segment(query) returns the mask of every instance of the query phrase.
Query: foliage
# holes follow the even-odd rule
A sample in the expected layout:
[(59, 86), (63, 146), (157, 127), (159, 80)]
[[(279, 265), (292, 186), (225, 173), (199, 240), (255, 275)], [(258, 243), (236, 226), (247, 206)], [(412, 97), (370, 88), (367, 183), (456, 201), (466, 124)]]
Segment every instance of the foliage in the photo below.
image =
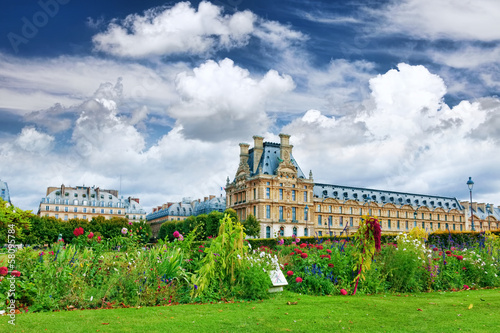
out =
[(249, 236), (258, 236), (260, 233), (260, 223), (256, 218), (256, 217), (250, 214), (243, 223), (243, 225), (245, 228), (245, 233)]
[[(23, 241), (26, 230), (28, 230), (30, 226), (30, 217), (32, 216), (31, 211), (24, 211), (12, 205), (0, 198), (0, 244), (4, 244), (8, 243), (8, 235), (13, 235), (15, 238), (15, 243), (17, 244)], [(16, 231), (14, 234), (8, 234), (8, 229)]]

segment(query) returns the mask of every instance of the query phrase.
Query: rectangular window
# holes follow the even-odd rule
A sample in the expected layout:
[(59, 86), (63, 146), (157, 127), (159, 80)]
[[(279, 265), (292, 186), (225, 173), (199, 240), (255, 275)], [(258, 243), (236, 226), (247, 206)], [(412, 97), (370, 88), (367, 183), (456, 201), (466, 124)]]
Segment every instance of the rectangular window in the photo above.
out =
[(400, 227), (400, 222), (398, 219), (397, 224), (397, 228), (399, 231)]
[(328, 216), (328, 224), (331, 228), (332, 224), (332, 216)]
[(307, 199), (307, 191), (304, 191), (304, 202), (305, 202), (309, 201)]
[(414, 228), (418, 227), (417, 226), (417, 222), (415, 220), (414, 222)]
[(322, 224), (322, 216), (320, 215), (318, 215), (318, 226), (321, 226)]
[(110, 214), (113, 214), (113, 209), (110, 209)]
[(406, 231), (407, 230), (409, 229), (408, 221), (406, 221), (405, 224)]
[(430, 222), (430, 228), (432, 231), (433, 227), (433, 222)]
[(426, 223), (422, 222), (422, 227), (421, 225), (422, 229), (426, 230), (425, 229), (425, 224)]
[(92, 208), (92, 213), (95, 213), (96, 212), (95, 208)]
[(59, 215), (57, 214), (55, 214), (55, 218), (58, 219), (59, 217)]
[(253, 190), (253, 196), (254, 200), (257, 199), (257, 192), (255, 188)]
[(49, 210), (49, 206), (45, 206), (45, 210), (48, 211)]
[(317, 212), (321, 212), (321, 205), (317, 205)]
[(445, 221), (449, 220), (447, 219), (447, 215), (446, 214), (444, 218), (445, 220)]
[(76, 212), (78, 212), (78, 208), (76, 207), (74, 207), (73, 211)]
[(283, 206), (279, 206), (279, 220), (283, 220)]
[(363, 215), (362, 208), (360, 208), (359, 211), (359, 215)]
[(279, 200), (283, 200), (283, 189), (279, 189)]
[(292, 207), (292, 220), (296, 221), (297, 220), (296, 215), (296, 207)]
[(350, 217), (349, 220), (350, 227), (353, 227), (353, 217)]
[(391, 229), (391, 220), (388, 220), (387, 226), (388, 224), (388, 229)]
[(330, 214), (332, 211), (332, 206), (330, 204), (329, 209)]
[(55, 211), (59, 211), (59, 206), (56, 206), (55, 209)]
[(266, 218), (269, 219), (271, 218), (270, 207), (270, 205), (266, 205)]
[(369, 214), (371, 217), (372, 213), (372, 209), (369, 209)]
[(296, 190), (292, 190), (292, 201), (296, 201)]
[(353, 214), (353, 209), (351, 206), (349, 209), (350, 214)]
[(257, 215), (256, 214), (256, 206), (254, 206), (253, 209), (253, 214), (256, 218)]
[(408, 212), (405, 212), (405, 215), (407, 219), (408, 217)]
[(399, 218), (399, 211), (397, 211), (396, 217)]
[(390, 210), (388, 210), (387, 214), (387, 218), (388, 217), (392, 216), (390, 214)]
[(462, 216), (460, 216), (459, 222), (462, 222)]
[(450, 229), (449, 228), (449, 226), (447, 222), (445, 225), (446, 230)]
[(268, 186), (266, 189), (266, 199), (270, 199), (270, 189)]
[(104, 209), (101, 209), (101, 214), (104, 214)]
[(64, 210), (65, 212), (69, 212), (69, 208), (67, 207), (65, 207)]
[(339, 209), (339, 213), (342, 213), (342, 207), (340, 205)]
[(318, 231), (318, 234), (321, 238), (322, 234), (322, 231)]
[(308, 219), (308, 208), (304, 208), (304, 220), (307, 221)]
[(442, 224), (438, 223), (438, 230), (441, 229), (440, 226)]
[(83, 208), (83, 213), (86, 213), (87, 212), (87, 208)]
[(420, 214), (422, 215), (422, 219), (424, 219), (424, 213)]
[(440, 220), (440, 214), (437, 214), (437, 220)]
[(462, 225), (460, 225), (460, 231), (462, 231)]
[(85, 219), (87, 219), (86, 215), (83, 215), (83, 219), (87, 220)]
[(343, 218), (341, 215), (339, 218), (339, 226), (342, 227), (343, 225)]
[(456, 230), (455, 224), (454, 223), (452, 227), (454, 231), (455, 230)]
[(68, 215), (64, 215), (64, 220), (67, 221), (68, 219)]

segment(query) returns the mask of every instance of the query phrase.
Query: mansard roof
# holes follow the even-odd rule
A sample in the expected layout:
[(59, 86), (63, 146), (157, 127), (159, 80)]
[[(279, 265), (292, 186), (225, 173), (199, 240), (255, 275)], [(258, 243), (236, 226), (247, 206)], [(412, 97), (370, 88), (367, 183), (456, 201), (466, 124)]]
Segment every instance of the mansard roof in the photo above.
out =
[(400, 206), (409, 205), (416, 208), (424, 206), (432, 210), (441, 208), (447, 211), (453, 209), (464, 209), (456, 198), (400, 192), (363, 188), (328, 184), (315, 183), (313, 190), (314, 196), (320, 198), (334, 198), (344, 200), (352, 200), (366, 202), (374, 202), (383, 205), (389, 203)]
[[(280, 143), (263, 142), (263, 153), (259, 161), (258, 166), (255, 172), (253, 172), (254, 158), (254, 152), (255, 148), (250, 149), (249, 152), (248, 164), (250, 169), (250, 176), (254, 176), (260, 173), (262, 174), (277, 175), (277, 170), (280, 163)], [(290, 155), (291, 162), (297, 170), (297, 177), (300, 178), (305, 178), (305, 177), (297, 162), (293, 157), (293, 154)]]
[(500, 220), (500, 208), (498, 207), (495, 208), (493, 205), (487, 204), (484, 210), (479, 206), (477, 206), (477, 209), (473, 210), (473, 214), (478, 218), (482, 220), (486, 220), (489, 216), (493, 216), (496, 220)]

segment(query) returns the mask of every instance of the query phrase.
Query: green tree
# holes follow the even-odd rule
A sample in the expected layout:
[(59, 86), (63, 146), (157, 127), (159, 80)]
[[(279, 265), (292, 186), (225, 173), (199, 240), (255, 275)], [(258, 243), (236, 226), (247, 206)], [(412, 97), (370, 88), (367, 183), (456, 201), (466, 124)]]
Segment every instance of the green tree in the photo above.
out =
[[(12, 235), (16, 238), (10, 238), (10, 240), (16, 241), (13, 243), (17, 244), (21, 243), (24, 239), (25, 233), (30, 227), (30, 218), (32, 215), (31, 211), (24, 211), (12, 205), (0, 198), (0, 244), (9, 243), (8, 235)], [(14, 230), (14, 232), (9, 232), (9, 230)]]
[(30, 217), (30, 229), (26, 233), (24, 243), (32, 245), (40, 245), (53, 243), (57, 241), (58, 235), (62, 232), (63, 228), (60, 221), (52, 217), (38, 216), (34, 215)]
[(231, 219), (235, 222), (239, 222), (239, 219), (237, 213), (234, 209), (230, 208), (229, 208), (225, 210), (223, 215), (226, 214), (228, 214)]
[(255, 236), (253, 237), (259, 236), (260, 232), (260, 223), (256, 218), (256, 217), (251, 214), (247, 216), (247, 218), (243, 223), (244, 228), (245, 226), (245, 233), (249, 236)]
[(220, 220), (222, 220), (224, 216), (224, 214), (220, 212), (216, 211), (211, 211), (207, 216), (205, 226), (205, 232), (206, 236), (216, 237), (218, 234), (219, 229), (220, 225)]

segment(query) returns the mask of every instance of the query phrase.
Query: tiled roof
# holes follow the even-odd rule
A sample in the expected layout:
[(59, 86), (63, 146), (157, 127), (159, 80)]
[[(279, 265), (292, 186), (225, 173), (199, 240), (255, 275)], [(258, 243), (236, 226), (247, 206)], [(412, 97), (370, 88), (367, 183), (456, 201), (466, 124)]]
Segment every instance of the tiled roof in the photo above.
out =
[[(248, 164), (251, 171), (250, 177), (259, 173), (261, 169), (263, 174), (276, 175), (277, 171), (280, 161), (280, 144), (268, 142), (264, 142), (263, 147), (263, 153), (259, 162), (256, 172), (253, 172), (254, 151), (255, 147), (249, 150), (249, 155)], [(290, 157), (292, 163), (297, 169), (297, 178), (305, 178), (304, 174), (297, 163), (293, 157), (292, 153)]]

